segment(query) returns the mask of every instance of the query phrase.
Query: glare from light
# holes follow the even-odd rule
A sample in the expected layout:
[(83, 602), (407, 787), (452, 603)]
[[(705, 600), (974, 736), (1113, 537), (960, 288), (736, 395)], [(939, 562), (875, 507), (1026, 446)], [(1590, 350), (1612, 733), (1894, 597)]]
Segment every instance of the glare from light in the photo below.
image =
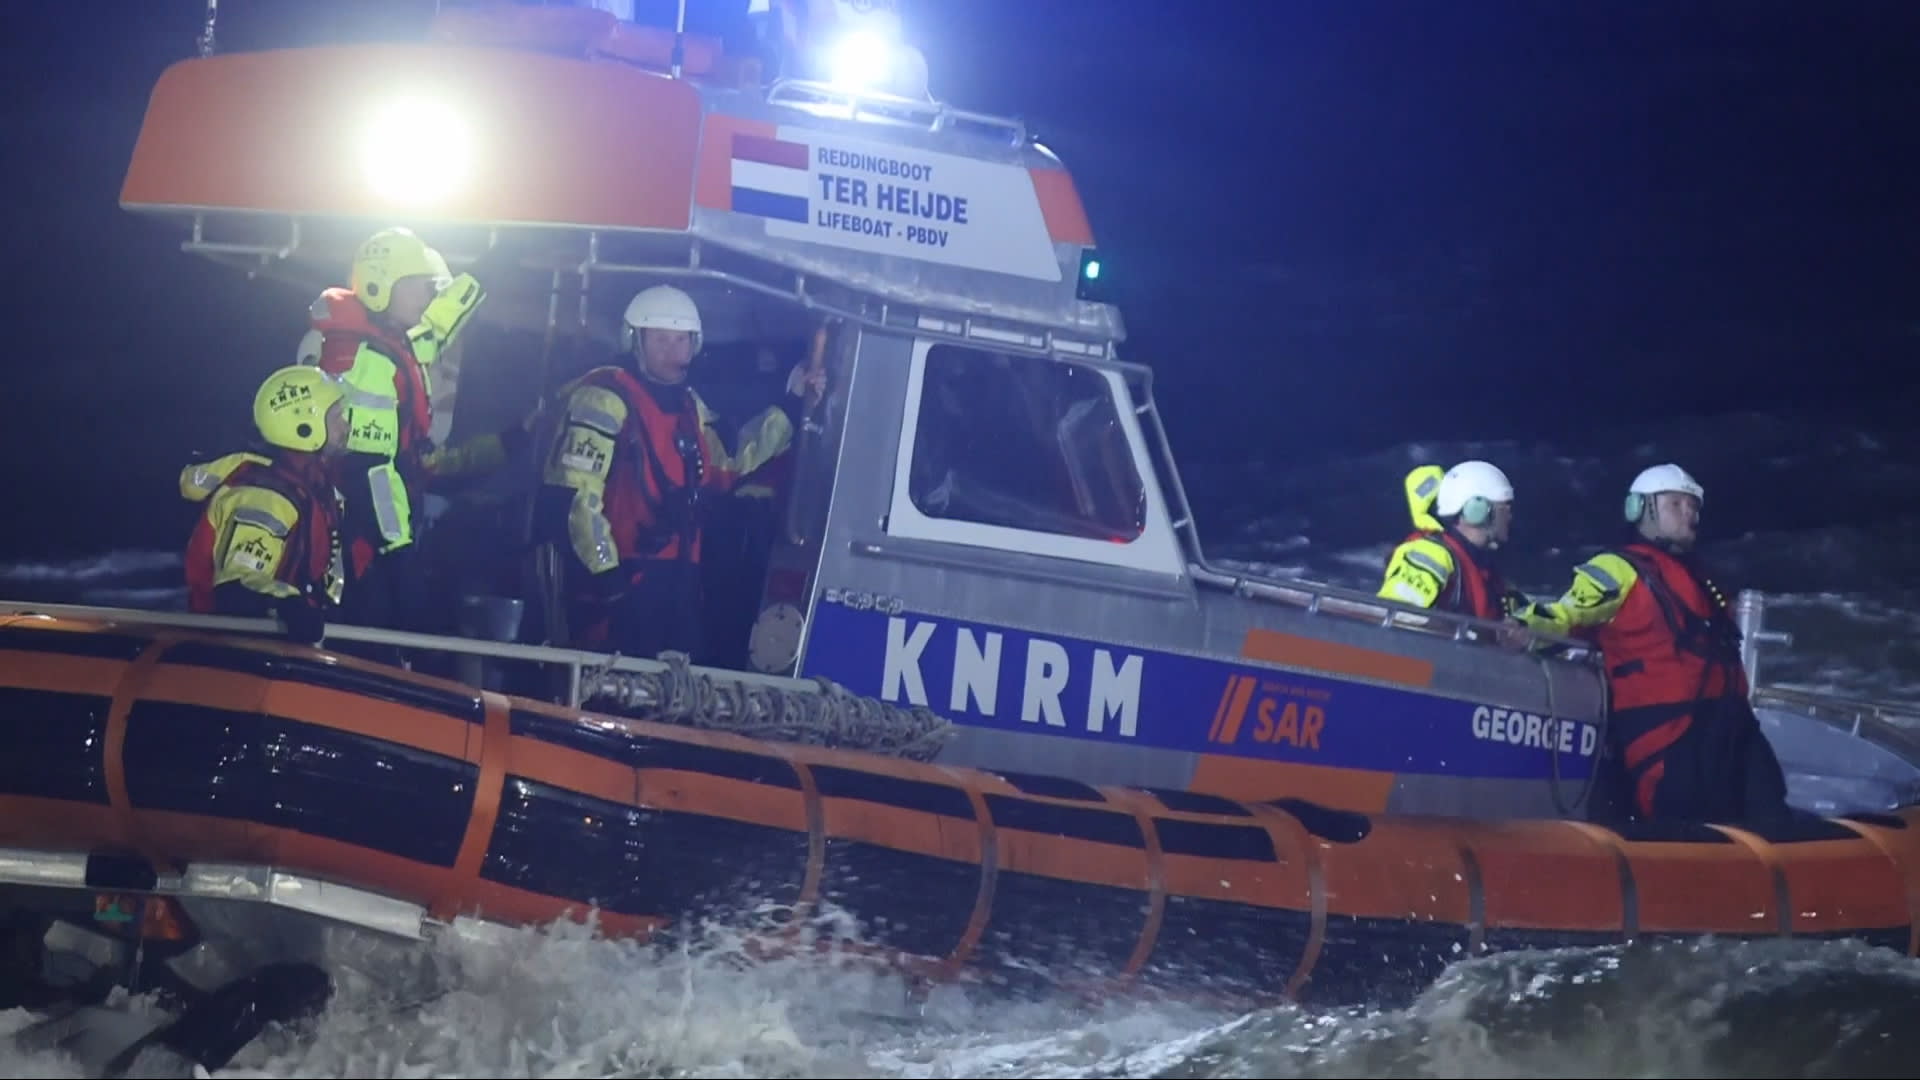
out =
[(425, 97), (396, 99), (374, 110), (360, 136), (362, 174), (373, 191), (382, 198), (398, 204), (425, 205), (440, 203), (467, 183), (473, 165), (475, 136), (469, 120), (447, 102)]
[(839, 40), (831, 52), (831, 81), (835, 86), (852, 90), (870, 89), (888, 78), (893, 62), (893, 46), (891, 41), (879, 34), (867, 31), (857, 31), (849, 34)]

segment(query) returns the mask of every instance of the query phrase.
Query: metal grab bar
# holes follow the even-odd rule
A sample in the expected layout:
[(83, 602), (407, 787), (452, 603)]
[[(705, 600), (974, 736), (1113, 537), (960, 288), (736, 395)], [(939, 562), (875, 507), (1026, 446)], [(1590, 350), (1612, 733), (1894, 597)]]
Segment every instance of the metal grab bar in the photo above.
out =
[[(329, 622), (325, 630), (328, 640), (368, 643), (410, 649), (559, 666), (569, 671), (570, 707), (580, 707), (581, 671), (605, 669), (652, 674), (666, 673), (670, 666), (663, 661), (556, 647), (427, 634)], [(14, 620), (41, 617), (96, 621), (139, 626), (172, 627), (216, 633), (236, 633), (284, 641), (284, 629), (276, 620), (70, 604), (0, 601), (0, 626), (10, 625)], [(697, 675), (791, 692), (819, 693), (823, 688), (816, 682), (731, 669), (690, 666), (688, 670)]]

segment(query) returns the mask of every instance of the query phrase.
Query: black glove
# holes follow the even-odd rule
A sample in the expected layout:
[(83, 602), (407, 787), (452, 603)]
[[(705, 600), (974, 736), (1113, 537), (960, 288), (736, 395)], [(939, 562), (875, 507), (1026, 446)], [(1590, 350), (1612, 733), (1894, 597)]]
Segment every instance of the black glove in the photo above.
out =
[(311, 646), (318, 646), (325, 638), (325, 620), (319, 608), (304, 597), (288, 597), (276, 604), (276, 612), (290, 640)]
[(610, 605), (619, 601), (627, 592), (631, 584), (630, 574), (623, 565), (603, 572), (590, 575), (588, 579), (588, 589), (590, 597), (594, 602), (605, 605)]

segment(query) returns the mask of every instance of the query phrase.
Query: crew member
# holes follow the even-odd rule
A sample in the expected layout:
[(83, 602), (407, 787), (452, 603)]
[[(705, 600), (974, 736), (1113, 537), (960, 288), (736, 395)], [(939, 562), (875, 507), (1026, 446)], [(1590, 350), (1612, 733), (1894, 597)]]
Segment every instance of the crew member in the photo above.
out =
[(345, 380), (350, 432), (338, 482), (347, 506), (343, 527), (353, 588), (349, 590), (350, 619), (368, 625), (401, 628), (415, 570), (407, 564), (416, 531), (413, 509), (429, 475), (499, 465), (506, 453), (497, 443), (467, 454), (466, 448), (436, 453), (431, 442), (430, 370), (434, 362), (450, 347), (485, 296), (481, 285), (470, 273), (453, 277), (443, 256), (406, 228), (380, 230), (363, 243), (352, 261), (349, 288), (328, 288), (315, 300), (310, 312), (312, 329), (320, 334), (315, 360), (320, 368)]
[(1602, 652), (1610, 687), (1609, 752), (1632, 818), (1719, 821), (1778, 819), (1788, 813), (1783, 770), (1750, 705), (1748, 681), (1740, 651), (1741, 636), (1724, 597), (1694, 554), (1704, 488), (1677, 464), (1659, 464), (1642, 471), (1631, 483), (1623, 509), (1629, 532), (1624, 543), (1579, 565), (1563, 598), (1535, 607), (1532, 622), (1592, 641)]
[(1442, 473), (1438, 466), (1422, 466), (1409, 473), (1404, 484), (1414, 531), (1394, 549), (1387, 562), (1378, 596), (1415, 606), (1458, 613), (1498, 622), (1517, 617), (1531, 603), (1523, 594), (1507, 585), (1495, 564), (1495, 552), (1511, 535), (1513, 488), (1503, 471), (1482, 460), (1463, 461)]
[(337, 379), (311, 366), (293, 365), (275, 371), (259, 386), (253, 405), (254, 424), (269, 453), (234, 452), (207, 464), (187, 466), (180, 475), (180, 491), (189, 501), (207, 504), (190, 536), (185, 558), (189, 609), (197, 613), (248, 616), (278, 615), (292, 639), (318, 645), (329, 613), (341, 603), (345, 580), (339, 524), (341, 509), (329, 468), (344, 450), (348, 435), (343, 390)]
[(674, 649), (701, 660), (705, 649), (699, 563), (707, 493), (724, 493), (790, 446), (802, 397), (817, 401), (825, 377), (799, 365), (787, 376), (787, 395), (741, 428), (739, 451), (731, 456), (713, 427), (713, 414), (687, 382), (688, 369), (703, 345), (702, 321), (694, 301), (682, 290), (662, 284), (635, 294), (624, 313), (620, 347), (629, 364), (599, 366), (563, 388), (564, 414), (545, 461), (541, 516), (543, 534), (574, 554), (568, 562), (567, 636), (577, 645), (649, 657)]

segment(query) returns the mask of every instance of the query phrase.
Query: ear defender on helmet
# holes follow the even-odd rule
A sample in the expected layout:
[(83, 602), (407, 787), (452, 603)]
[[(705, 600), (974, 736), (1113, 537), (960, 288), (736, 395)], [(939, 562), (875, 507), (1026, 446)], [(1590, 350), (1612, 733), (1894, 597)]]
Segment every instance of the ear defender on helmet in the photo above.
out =
[(1668, 463), (1652, 466), (1642, 471), (1630, 485), (1629, 493), (1623, 503), (1623, 513), (1628, 523), (1638, 524), (1650, 510), (1649, 497), (1664, 492), (1677, 492), (1691, 495), (1704, 502), (1704, 489), (1694, 478), (1678, 465)]
[(1477, 527), (1486, 525), (1493, 519), (1496, 503), (1512, 501), (1514, 495), (1511, 483), (1504, 473), (1496, 467), (1484, 461), (1466, 461), (1453, 466), (1441, 479), (1435, 502), (1435, 511), (1441, 518), (1456, 517), (1464, 524)]

